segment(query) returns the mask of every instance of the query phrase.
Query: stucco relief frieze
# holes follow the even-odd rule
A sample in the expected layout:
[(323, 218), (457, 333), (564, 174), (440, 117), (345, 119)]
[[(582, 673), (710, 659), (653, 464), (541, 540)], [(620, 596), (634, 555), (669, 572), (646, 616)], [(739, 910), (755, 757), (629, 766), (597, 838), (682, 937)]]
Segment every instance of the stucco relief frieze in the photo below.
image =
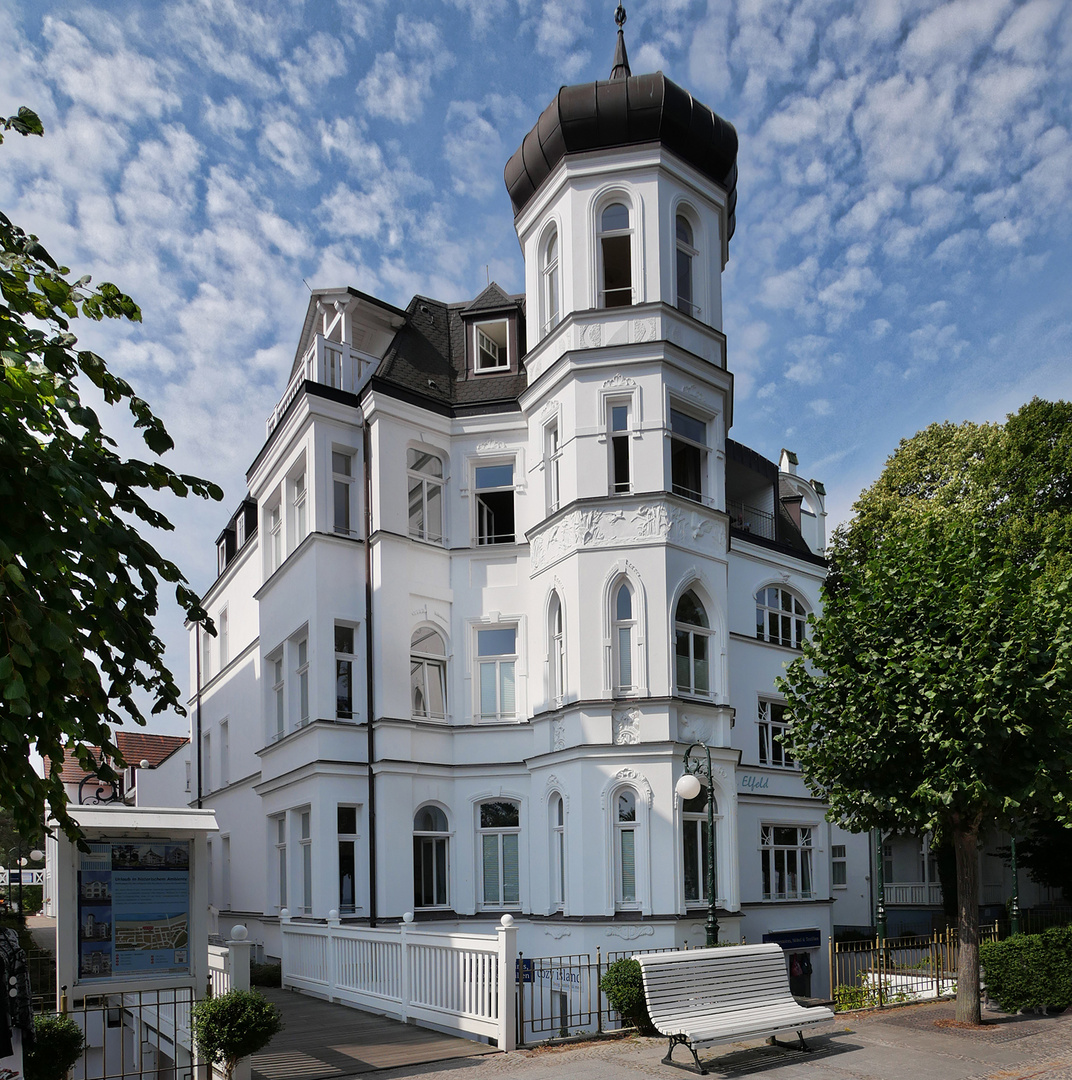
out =
[(652, 541), (671, 542), (715, 556), (725, 555), (726, 541), (723, 521), (699, 513), (661, 503), (646, 503), (633, 508), (621, 507), (605, 510), (575, 510), (559, 519), (531, 539), (531, 565), (536, 573), (576, 550), (603, 548), (625, 548)]
[(635, 381), (619, 372), (603, 382), (603, 388), (617, 388), (632, 387), (636, 385)]
[(637, 745), (640, 740), (640, 710), (635, 708), (612, 712), (613, 741), (617, 745)]
[(645, 319), (634, 319), (632, 323), (632, 340), (635, 342), (647, 342), (655, 340), (656, 332), (656, 320), (653, 318)]
[(609, 926), (606, 931), (607, 937), (618, 937), (628, 941), (634, 941), (641, 937), (653, 936), (655, 928), (650, 924), (624, 924)]
[(602, 344), (602, 325), (599, 323), (589, 323), (581, 328), (580, 333), (580, 347), (585, 348), (599, 348)]
[(556, 414), (560, 409), (560, 402), (556, 399), (552, 399), (543, 406), (540, 416), (542, 421), (546, 421)]
[(682, 715), (679, 721), (679, 738), (681, 742), (698, 743), (709, 743), (712, 736), (711, 725), (707, 719), (690, 715)]
[(699, 403), (708, 404), (708, 395), (699, 387), (694, 384), (689, 383), (684, 385), (676, 393), (692, 399)]
[(544, 934), (554, 940), (560, 940), (563, 938), (571, 936), (572, 932), (570, 929), (564, 928), (557, 928), (553, 929), (545, 929)]
[(489, 439), (477, 445), (476, 449), (477, 453), (489, 453), (509, 450), (509, 448), (506, 442), (499, 440), (495, 440)]
[(552, 720), (552, 750), (559, 751), (564, 749), (566, 744), (565, 733), (565, 725), (563, 720), (559, 719)]

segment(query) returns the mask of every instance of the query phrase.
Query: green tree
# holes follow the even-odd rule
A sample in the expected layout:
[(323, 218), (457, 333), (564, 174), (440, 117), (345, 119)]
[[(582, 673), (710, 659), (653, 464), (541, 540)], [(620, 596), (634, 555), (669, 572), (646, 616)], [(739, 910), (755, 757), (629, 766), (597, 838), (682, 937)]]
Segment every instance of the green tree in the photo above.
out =
[[(145, 724), (134, 694), (147, 694), (153, 714), (180, 707), (178, 686), (163, 662), (163, 644), (153, 628), (160, 580), (174, 584), (177, 598), (191, 620), (208, 620), (178, 568), (156, 551), (141, 531), (173, 528), (166, 517), (147, 502), (142, 494), (169, 490), (177, 496), (223, 497), (219, 488), (196, 477), (177, 474), (162, 464), (120, 457), (94, 410), (83, 403), (78, 384), (92, 383), (107, 405), (126, 405), (151, 454), (159, 456), (174, 445), (161, 422), (127, 382), (110, 373), (102, 357), (80, 348), (69, 326), (74, 318), (141, 320), (137, 304), (109, 282), (91, 289), (88, 276), (73, 280), (39, 243), (0, 213), (0, 588), (0, 784), (17, 829), (28, 835), (42, 819), (46, 803), (59, 824), (75, 839), (79, 833), (67, 811), (59, 764), (67, 754), (108, 780), (115, 776), (108, 762), (123, 762), (111, 729), (127, 720)], [(0, 142), (5, 131), (41, 136), (41, 120), (25, 107), (14, 117), (0, 118)], [(33, 749), (53, 763), (48, 777), (37, 777), (29, 759)], [(92, 751), (93, 745), (104, 751), (103, 764)]]
[(933, 425), (900, 445), (877, 482), (859, 498), (851, 524), (833, 534), (821, 617), (814, 621), (810, 639), (782, 682), (792, 717), (792, 744), (811, 790), (830, 801), (830, 817), (854, 829), (929, 830), (955, 851), (959, 926), (958, 1020), (978, 1023), (978, 847), (981, 833), (993, 824), (1010, 827), (1040, 812), (1068, 824), (1072, 813), (1072, 578), (1068, 544), (1072, 507), (1072, 405), (1035, 400), (1002, 425)]

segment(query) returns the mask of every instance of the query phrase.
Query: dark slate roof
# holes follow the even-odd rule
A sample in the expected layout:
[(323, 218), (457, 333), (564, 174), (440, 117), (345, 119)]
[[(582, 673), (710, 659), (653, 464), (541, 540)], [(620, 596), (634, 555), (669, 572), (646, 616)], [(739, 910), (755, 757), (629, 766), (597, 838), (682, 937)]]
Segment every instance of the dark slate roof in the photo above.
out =
[(659, 142), (724, 189), (728, 193), (728, 236), (732, 236), (735, 226), (738, 136), (733, 126), (660, 72), (562, 87), (507, 163), (504, 176), (516, 217), (566, 154)]
[[(374, 378), (375, 385), (400, 388), (449, 409), (487, 406), (509, 402), (513, 407), (528, 383), (521, 360), (525, 350), (524, 315), (524, 297), (508, 295), (493, 281), (477, 298), (469, 302), (448, 304), (422, 296), (415, 296), (406, 308), (406, 321), (391, 343)], [(478, 378), (467, 378), (464, 318), (492, 312), (513, 312), (517, 315), (519, 343), (515, 362), (519, 374), (483, 375)]]

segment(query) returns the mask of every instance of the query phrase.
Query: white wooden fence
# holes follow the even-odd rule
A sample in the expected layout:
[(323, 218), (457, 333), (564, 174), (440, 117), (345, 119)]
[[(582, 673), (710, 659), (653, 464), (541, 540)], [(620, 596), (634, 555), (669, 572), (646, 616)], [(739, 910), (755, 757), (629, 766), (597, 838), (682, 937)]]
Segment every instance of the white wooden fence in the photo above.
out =
[(413, 925), (411, 914), (401, 924), (379, 928), (347, 926), (332, 917), (325, 923), (293, 922), (285, 908), (281, 915), (283, 985), (381, 1014), (468, 1036), (493, 1040), (501, 1050), (515, 1049), (516, 929), (512, 916), (504, 915), (495, 934), (424, 931)]

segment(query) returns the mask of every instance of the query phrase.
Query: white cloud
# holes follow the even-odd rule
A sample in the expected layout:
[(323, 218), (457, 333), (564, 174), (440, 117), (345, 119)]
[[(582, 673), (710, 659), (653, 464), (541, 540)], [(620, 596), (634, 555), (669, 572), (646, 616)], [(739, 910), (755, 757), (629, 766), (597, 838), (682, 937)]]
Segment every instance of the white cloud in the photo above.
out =
[(249, 112), (244, 103), (237, 96), (231, 95), (219, 104), (206, 96), (203, 100), (203, 110), (205, 121), (214, 132), (224, 138), (233, 140), (240, 134), (250, 129), (254, 125)]
[(919, 20), (906, 38), (902, 51), (907, 63), (928, 66), (943, 62), (967, 63), (978, 49), (993, 40), (1002, 19), (1009, 6), (1009, 0), (953, 0), (940, 6)]
[(294, 103), (298, 105), (308, 105), (315, 91), (346, 72), (347, 66), (342, 45), (336, 38), (322, 32), (312, 35), (308, 42), (295, 48), (291, 59), (280, 63), (281, 79)]
[(782, 309), (788, 308), (803, 312), (806, 299), (814, 296), (819, 269), (818, 260), (813, 256), (807, 258), (800, 264), (768, 277), (763, 283), (760, 298), (763, 303), (773, 308)]
[(458, 194), (485, 199), (503, 186), (503, 167), (513, 149), (505, 145), (500, 133), (504, 120), (521, 119), (527, 113), (524, 104), (515, 96), (491, 95), (482, 102), (468, 101), (454, 101), (448, 106), (444, 137), (444, 154), (450, 166), (454, 191)]
[(834, 411), (833, 403), (828, 399), (824, 398), (811, 400), (807, 403), (810, 410), (816, 417), (826, 417), (832, 415)]
[(264, 127), (258, 142), (258, 148), (263, 155), (273, 162), (299, 184), (306, 184), (312, 182), (314, 174), (309, 155), (308, 139), (299, 126), (292, 120), (281, 117), (268, 122)]
[[(525, 20), (524, 29), (534, 32), (536, 53), (552, 62), (557, 77), (569, 81), (577, 79), (590, 61), (590, 50), (578, 48), (578, 42), (593, 41), (592, 31), (583, 19), (583, 6), (573, 0), (519, 0), (519, 8)], [(612, 54), (608, 47), (606, 55), (607, 72), (598, 74), (598, 78), (607, 78), (610, 72), (609, 65)]]
[(464, 12), (468, 13), (472, 21), (474, 31), (482, 35), (487, 31), (494, 21), (507, 17), (509, 12), (507, 0), (447, 0), (455, 7)]

